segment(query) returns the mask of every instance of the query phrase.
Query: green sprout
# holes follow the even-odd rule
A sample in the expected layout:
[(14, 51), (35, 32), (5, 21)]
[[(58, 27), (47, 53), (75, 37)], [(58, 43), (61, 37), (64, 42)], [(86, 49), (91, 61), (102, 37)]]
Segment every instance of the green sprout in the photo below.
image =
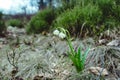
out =
[(77, 51), (75, 51), (71, 41), (70, 39), (70, 35), (69, 31), (66, 30), (66, 29), (59, 27), (58, 28), (59, 30), (63, 32), (66, 36), (67, 42), (70, 49), (70, 51), (68, 51), (69, 58), (70, 58), (73, 63), (73, 64), (75, 67), (77, 71), (77, 72), (81, 72), (85, 67), (85, 63), (88, 52), (89, 54), (90, 48), (88, 48), (83, 54), (81, 48), (79, 47)]

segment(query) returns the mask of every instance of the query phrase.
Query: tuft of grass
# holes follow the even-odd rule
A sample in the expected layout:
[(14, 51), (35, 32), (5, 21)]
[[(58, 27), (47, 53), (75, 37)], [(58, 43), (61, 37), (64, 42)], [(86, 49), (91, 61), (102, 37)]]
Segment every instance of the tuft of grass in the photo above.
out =
[(7, 21), (7, 25), (10, 26), (14, 27), (23, 28), (24, 26), (21, 20), (17, 19), (11, 19)]
[[(79, 47), (77, 51), (76, 53), (76, 51), (72, 52), (70, 51), (69, 53), (68, 51), (69, 57), (72, 61), (77, 71), (77, 72), (81, 72), (85, 67), (84, 68), (85, 64), (86, 57), (90, 49), (87, 49), (84, 53), (83, 55), (80, 47)], [(70, 48), (70, 49), (74, 49), (72, 48), (74, 47)]]

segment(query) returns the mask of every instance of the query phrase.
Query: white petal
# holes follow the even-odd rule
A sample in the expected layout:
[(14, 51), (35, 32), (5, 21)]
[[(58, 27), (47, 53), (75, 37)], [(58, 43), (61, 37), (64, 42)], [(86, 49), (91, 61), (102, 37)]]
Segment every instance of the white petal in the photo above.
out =
[(58, 36), (60, 32), (58, 30), (54, 30), (53, 33), (54, 35)]
[(64, 33), (60, 32), (59, 35), (60, 38), (64, 39), (66, 36)]

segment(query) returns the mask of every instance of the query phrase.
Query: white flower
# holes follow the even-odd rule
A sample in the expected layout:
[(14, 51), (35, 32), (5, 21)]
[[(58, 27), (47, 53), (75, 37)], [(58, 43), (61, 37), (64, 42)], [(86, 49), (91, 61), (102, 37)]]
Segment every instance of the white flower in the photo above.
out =
[(54, 30), (53, 33), (54, 35), (58, 36), (60, 32), (58, 31), (60, 30)]
[(60, 32), (59, 35), (60, 38), (63, 39), (67, 36), (62, 32)]

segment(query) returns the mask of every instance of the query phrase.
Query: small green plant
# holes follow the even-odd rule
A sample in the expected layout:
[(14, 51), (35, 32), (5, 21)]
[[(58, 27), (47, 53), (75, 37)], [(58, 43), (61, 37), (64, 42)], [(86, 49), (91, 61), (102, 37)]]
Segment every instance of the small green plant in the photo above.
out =
[(24, 27), (24, 26), (20, 20), (18, 19), (12, 19), (8, 21), (8, 25), (15, 27), (21, 28)]
[(72, 43), (70, 39), (70, 35), (68, 31), (63, 28), (59, 28), (61, 27), (57, 28), (61, 30), (59, 31), (62, 31), (66, 36), (66, 40), (67, 38), (68, 45), (70, 49), (70, 51), (68, 51), (69, 58), (70, 58), (73, 63), (73, 64), (75, 67), (77, 71), (77, 72), (81, 72), (85, 67), (85, 61), (88, 53), (90, 49), (89, 47), (83, 54), (81, 48), (79, 47), (77, 51), (75, 51), (73, 45), (72, 47)]

